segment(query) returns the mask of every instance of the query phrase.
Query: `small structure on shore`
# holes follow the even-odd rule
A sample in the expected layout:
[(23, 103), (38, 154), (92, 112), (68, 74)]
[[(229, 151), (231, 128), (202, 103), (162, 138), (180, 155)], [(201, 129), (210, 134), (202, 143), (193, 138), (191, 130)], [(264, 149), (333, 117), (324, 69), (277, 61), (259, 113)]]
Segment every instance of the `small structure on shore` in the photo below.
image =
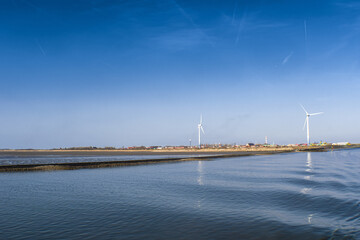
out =
[(336, 142), (338, 143), (334, 143), (331, 145), (342, 146), (350, 145), (350, 143), (348, 142)]

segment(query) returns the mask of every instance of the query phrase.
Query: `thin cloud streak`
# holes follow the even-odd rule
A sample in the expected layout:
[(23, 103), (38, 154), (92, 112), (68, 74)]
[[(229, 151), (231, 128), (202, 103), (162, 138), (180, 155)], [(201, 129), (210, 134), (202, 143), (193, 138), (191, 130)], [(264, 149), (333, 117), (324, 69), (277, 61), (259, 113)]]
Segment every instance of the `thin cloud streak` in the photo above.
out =
[(234, 24), (235, 19), (236, 17), (238, 6), (237, 2), (236, 1), (234, 9), (231, 23)]
[(304, 34), (305, 44), (307, 41), (307, 23), (305, 19), (304, 21)]
[(360, 3), (357, 1), (350, 2), (346, 2), (346, 3), (342, 1), (339, 2), (335, 3), (334, 4), (334, 5), (339, 7), (351, 9), (358, 10), (360, 7)]
[(240, 39), (241, 33), (244, 31), (247, 20), (247, 12), (244, 12), (242, 16), (238, 25), (237, 34), (235, 41), (236, 46), (237, 45)]
[(293, 54), (293, 52), (291, 52), (283, 59), (282, 64), (283, 65), (284, 65), (289, 61)]
[(196, 28), (198, 28), (198, 27), (194, 22), (191, 16), (188, 14), (187, 13), (176, 1), (177, 0), (173, 0), (173, 2), (176, 7), (181, 14)]
[(179, 50), (190, 49), (197, 46), (201, 45), (206, 40), (204, 35), (200, 30), (196, 29), (184, 29), (186, 30), (182, 30), (174, 31), (151, 39), (157, 43), (160, 47), (165, 48), (172, 50), (178, 51)]
[(43, 56), (46, 56), (46, 53), (43, 48), (39, 41), (37, 39), (35, 40), (38, 47)]
[(228, 24), (229, 24), (235, 28), (235, 35), (236, 33), (235, 41), (235, 45), (237, 45), (245, 31), (247, 32), (254, 31), (261, 29), (281, 28), (286, 27), (290, 25), (289, 23), (278, 22), (262, 20), (261, 19), (258, 15), (258, 13), (250, 12), (246, 9), (245, 8), (242, 12), (242, 14), (236, 5), (235, 7), (232, 16), (227, 16), (226, 20)]
[(208, 43), (213, 47), (214, 47), (214, 44), (209, 37), (204, 31), (204, 30), (195, 23), (193, 19), (184, 9), (184, 8), (179, 5), (176, 1), (177, 0), (174, 0), (172, 1), (175, 6), (180, 13), (192, 24), (192, 26), (203, 34), (204, 38), (207, 42)]

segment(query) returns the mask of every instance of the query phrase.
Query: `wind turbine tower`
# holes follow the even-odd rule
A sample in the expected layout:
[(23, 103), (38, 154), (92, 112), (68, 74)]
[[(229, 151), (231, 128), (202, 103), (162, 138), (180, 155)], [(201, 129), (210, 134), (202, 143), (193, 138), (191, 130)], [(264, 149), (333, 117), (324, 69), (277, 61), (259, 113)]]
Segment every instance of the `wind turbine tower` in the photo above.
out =
[(204, 135), (205, 133), (203, 129), (202, 122), (202, 114), (200, 117), (200, 123), (198, 125), (198, 136), (199, 140), (198, 138), (199, 142), (199, 148), (201, 148), (201, 131), (202, 131)]
[(307, 126), (307, 144), (310, 145), (310, 137), (309, 122), (309, 117), (312, 116), (316, 115), (323, 114), (323, 112), (313, 113), (309, 114), (304, 107), (300, 104), (301, 108), (302, 107), (306, 114), (306, 118), (305, 120), (303, 129), (305, 129), (305, 126)]

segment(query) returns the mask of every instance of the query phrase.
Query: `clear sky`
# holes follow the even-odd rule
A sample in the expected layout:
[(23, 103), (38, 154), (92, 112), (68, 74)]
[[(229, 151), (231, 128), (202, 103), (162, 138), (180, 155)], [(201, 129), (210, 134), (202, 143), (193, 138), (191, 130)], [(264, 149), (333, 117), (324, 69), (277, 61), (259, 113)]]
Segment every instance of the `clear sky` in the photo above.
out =
[(306, 133), (303, 129), (305, 114), (298, 103), (302, 103), (309, 112), (326, 112), (310, 119), (311, 140), (360, 142), (359, 74), (360, 70), (360, 3), (356, 1), (329, 0), (309, 1), (266, 1), (214, 0), (200, 1), (168, 0), (117, 0), (1, 0), (0, 5), (0, 148), (44, 148), (82, 146), (185, 145), (190, 138), (197, 142), (197, 124), (202, 113), (205, 133), (203, 143), (234, 143), (243, 144), (249, 142), (263, 143), (266, 135), (271, 142), (282, 144), (306, 142)]

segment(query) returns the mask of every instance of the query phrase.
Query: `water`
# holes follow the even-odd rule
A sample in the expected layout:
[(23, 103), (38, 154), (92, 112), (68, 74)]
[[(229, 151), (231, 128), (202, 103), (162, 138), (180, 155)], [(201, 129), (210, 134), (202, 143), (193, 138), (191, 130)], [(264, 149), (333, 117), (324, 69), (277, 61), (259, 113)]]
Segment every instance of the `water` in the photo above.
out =
[(360, 239), (360, 150), (345, 150), (320, 153), (297, 153), (263, 156), (230, 158), (213, 160), (112, 168), (61, 171), (13, 173), (0, 173), (0, 239)]
[(211, 156), (207, 154), (193, 154), (181, 155), (175, 154), (177, 155), (131, 155), (97, 156), (85, 156), (63, 155), (56, 155), (34, 156), (15, 156), (11, 155), (7, 156), (6, 155), (0, 156), (0, 165), (17, 165), (40, 164), (50, 164), (63, 163), (86, 162), (97, 162), (120, 161), (126, 161), (154, 159), (160, 159), (183, 158), (187, 158), (205, 156)]

